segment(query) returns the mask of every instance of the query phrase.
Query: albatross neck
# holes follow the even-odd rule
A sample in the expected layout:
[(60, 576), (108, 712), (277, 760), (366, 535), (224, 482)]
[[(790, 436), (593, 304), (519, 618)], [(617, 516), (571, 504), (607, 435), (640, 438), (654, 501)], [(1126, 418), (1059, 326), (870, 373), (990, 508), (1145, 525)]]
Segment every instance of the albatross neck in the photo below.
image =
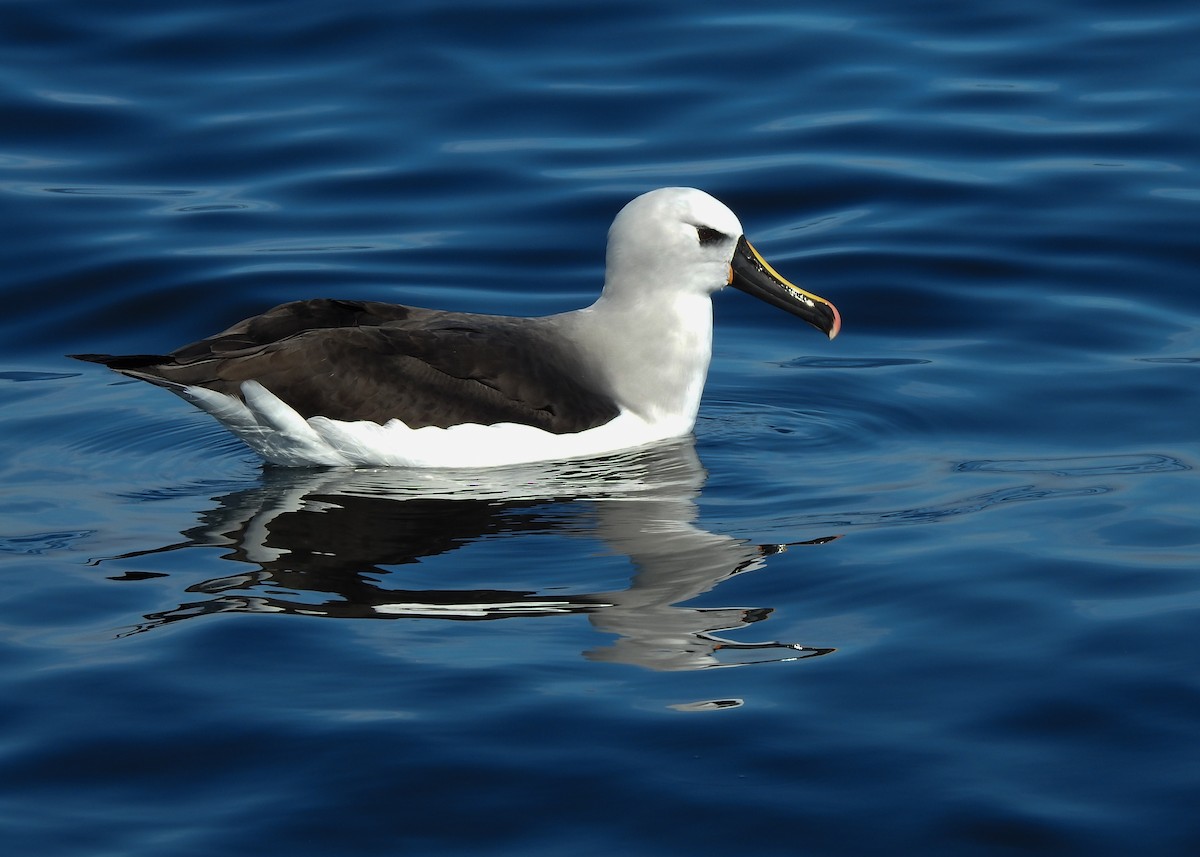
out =
[(570, 334), (593, 366), (600, 367), (598, 381), (624, 408), (646, 421), (670, 427), (672, 435), (689, 433), (695, 420), (711, 356), (712, 336), (712, 301), (707, 294), (641, 294), (632, 299), (605, 294), (590, 307), (566, 315)]

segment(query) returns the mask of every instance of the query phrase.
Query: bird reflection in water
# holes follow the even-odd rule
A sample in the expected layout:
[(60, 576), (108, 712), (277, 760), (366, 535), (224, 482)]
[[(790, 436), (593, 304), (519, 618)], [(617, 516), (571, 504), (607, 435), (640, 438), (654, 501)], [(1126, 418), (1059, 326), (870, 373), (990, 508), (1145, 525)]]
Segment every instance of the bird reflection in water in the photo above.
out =
[[(816, 657), (835, 650), (783, 642), (740, 642), (717, 635), (767, 619), (771, 608), (700, 608), (680, 606), (733, 576), (762, 567), (767, 557), (793, 546), (824, 544), (837, 535), (788, 544), (759, 545), (696, 527), (698, 495), (706, 477), (690, 439), (602, 459), (558, 462), (474, 472), (379, 469), (289, 470), (266, 467), (260, 485), (223, 496), (181, 543), (110, 558), (104, 563), (198, 546), (232, 547), (224, 558), (248, 566), (247, 570), (187, 586), (187, 592), (200, 597), (152, 615), (126, 633), (140, 633), (181, 620), (217, 613), (273, 613), (351, 619), (437, 618), (451, 620), (483, 620), (569, 614), (585, 614), (596, 630), (617, 636), (613, 644), (584, 652), (587, 659), (637, 665), (658, 670), (687, 670)], [(401, 566), (448, 553), (484, 538), (555, 532), (593, 537), (632, 561), (634, 572), (627, 589), (564, 595), (551, 585), (540, 591), (497, 589), (396, 589), (378, 583)], [(546, 562), (543, 569), (550, 584), (554, 564)], [(134, 572), (114, 579), (139, 579), (148, 575)]]

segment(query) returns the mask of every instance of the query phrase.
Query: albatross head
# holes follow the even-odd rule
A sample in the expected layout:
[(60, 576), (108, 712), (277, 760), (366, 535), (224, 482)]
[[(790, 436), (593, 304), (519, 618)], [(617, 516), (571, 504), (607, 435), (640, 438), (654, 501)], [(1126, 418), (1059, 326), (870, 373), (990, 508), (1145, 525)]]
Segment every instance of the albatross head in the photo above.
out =
[(667, 299), (692, 295), (711, 295), (728, 284), (798, 316), (833, 338), (840, 330), (840, 317), (833, 304), (786, 281), (762, 258), (745, 237), (739, 220), (729, 208), (708, 194), (694, 188), (662, 188), (642, 195), (629, 202), (618, 214), (610, 228), (606, 261), (605, 296), (614, 299), (633, 298), (635, 293), (660, 292)]

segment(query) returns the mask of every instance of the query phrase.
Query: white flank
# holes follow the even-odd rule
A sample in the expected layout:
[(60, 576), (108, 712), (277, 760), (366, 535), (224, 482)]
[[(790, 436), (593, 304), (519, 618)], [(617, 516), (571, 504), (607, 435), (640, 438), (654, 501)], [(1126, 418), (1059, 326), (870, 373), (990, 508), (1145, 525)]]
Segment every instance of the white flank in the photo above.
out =
[(340, 421), (318, 416), (307, 420), (256, 381), (245, 382), (241, 388), (246, 402), (200, 387), (186, 387), (175, 391), (213, 416), (267, 461), (284, 466), (385, 466), (453, 468), (492, 467), (562, 459), (591, 457), (635, 448), (653, 442), (686, 435), (691, 429), (691, 420), (662, 420), (651, 423), (627, 412), (599, 427), (576, 433), (556, 434), (534, 427), (507, 422), (493, 425), (463, 424), (447, 428), (425, 427), (414, 429), (397, 419), (382, 425), (368, 421)]

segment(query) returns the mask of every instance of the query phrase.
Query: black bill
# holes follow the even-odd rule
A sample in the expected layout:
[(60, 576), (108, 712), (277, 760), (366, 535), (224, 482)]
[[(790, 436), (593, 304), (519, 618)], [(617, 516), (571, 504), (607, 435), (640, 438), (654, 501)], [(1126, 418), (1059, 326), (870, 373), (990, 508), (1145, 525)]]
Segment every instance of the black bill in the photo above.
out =
[(828, 335), (831, 340), (840, 332), (840, 314), (831, 303), (794, 285), (778, 274), (743, 236), (738, 241), (731, 264), (731, 285), (751, 295), (801, 318)]

